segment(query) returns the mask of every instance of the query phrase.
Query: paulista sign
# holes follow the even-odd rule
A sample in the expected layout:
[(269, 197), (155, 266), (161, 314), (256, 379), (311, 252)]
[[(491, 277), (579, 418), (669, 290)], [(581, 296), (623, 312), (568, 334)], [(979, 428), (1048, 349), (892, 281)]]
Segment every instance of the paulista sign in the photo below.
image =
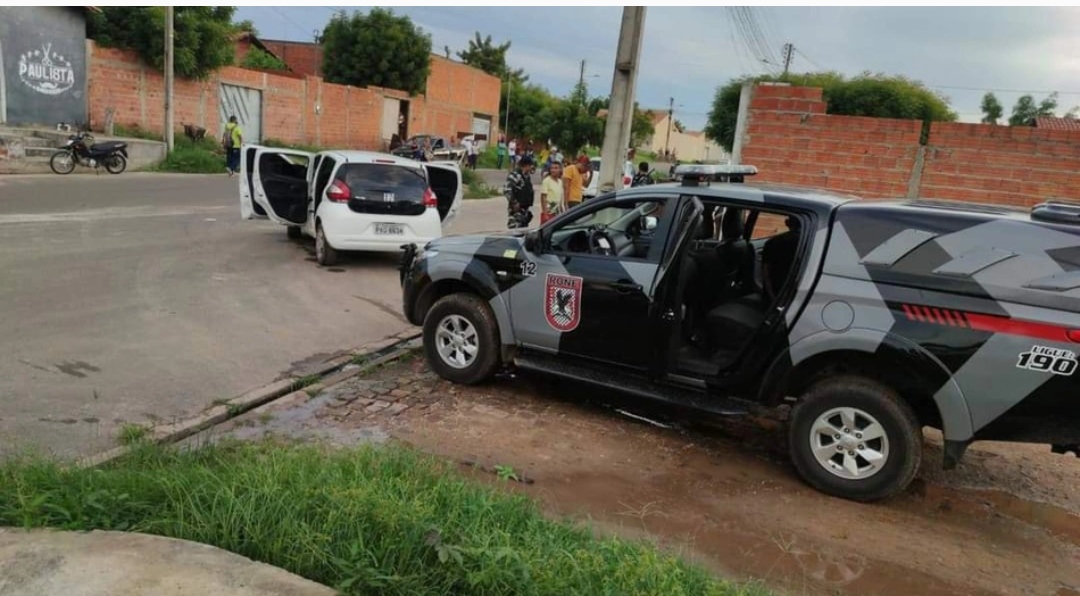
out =
[(18, 63), (18, 75), (22, 82), (36, 92), (47, 95), (60, 95), (73, 87), (75, 82), (75, 74), (70, 61), (63, 56), (52, 50), (52, 43), (43, 45), (40, 49), (28, 51), (20, 55)]

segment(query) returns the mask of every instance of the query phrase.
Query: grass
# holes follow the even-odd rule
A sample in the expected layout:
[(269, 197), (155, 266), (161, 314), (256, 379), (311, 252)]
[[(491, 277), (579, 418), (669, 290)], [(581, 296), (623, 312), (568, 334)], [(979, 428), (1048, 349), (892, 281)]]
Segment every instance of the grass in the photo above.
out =
[(465, 168), (462, 171), (462, 181), (465, 186), (464, 195), (464, 199), (485, 199), (499, 196), (501, 193), (500, 189), (487, 185), (476, 171)]
[(225, 173), (225, 159), (224, 152), (219, 143), (214, 139), (206, 137), (196, 142), (183, 135), (175, 136), (174, 149), (163, 161), (152, 168), (152, 171), (180, 173)]
[(132, 423), (125, 423), (120, 429), (117, 438), (118, 442), (123, 445), (133, 445), (141, 442), (147, 438), (150, 429), (145, 426)]
[(119, 124), (114, 124), (113, 133), (115, 137), (132, 138), (157, 141), (164, 141), (164, 137), (160, 134), (142, 129), (138, 126), (132, 126), (130, 127)]
[(206, 543), (279, 567), (350, 594), (425, 595), (460, 594), (545, 594), (754, 595), (767, 593), (759, 587), (732, 585), (647, 544), (614, 538), (597, 538), (585, 529), (545, 519), (532, 501), (462, 479), (450, 466), (399, 446), (327, 452), (315, 447), (291, 447), (262, 443), (209, 446), (192, 452), (148, 446), (102, 468), (78, 470), (35, 459), (16, 459), (0, 466), (0, 526), (45, 527), (82, 531), (96, 529), (143, 532)]
[(293, 390), (300, 390), (320, 382), (323, 377), (319, 374), (310, 374), (295, 381)]

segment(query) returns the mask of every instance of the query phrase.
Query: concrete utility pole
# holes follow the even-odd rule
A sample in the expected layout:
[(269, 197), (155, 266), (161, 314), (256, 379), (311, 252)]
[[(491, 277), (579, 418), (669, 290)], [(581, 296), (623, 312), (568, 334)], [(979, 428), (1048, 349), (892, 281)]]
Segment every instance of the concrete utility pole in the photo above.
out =
[(507, 141), (509, 144), (509, 136), (508, 131), (510, 111), (510, 105), (512, 89), (512, 78), (509, 72), (507, 74), (507, 95), (506, 110), (504, 130), (503, 131), (503, 135), (507, 137)]
[(665, 145), (665, 151), (670, 154), (670, 139), (673, 120), (674, 97), (669, 98), (669, 114), (666, 138)]
[(790, 43), (785, 43), (782, 49), (783, 61), (783, 74), (786, 75), (788, 74), (790, 65), (793, 57), (794, 46)]
[(584, 86), (584, 77), (586, 61), (583, 58), (580, 62), (579, 86)]
[(603, 166), (597, 175), (602, 174), (598, 186), (601, 192), (622, 189), (622, 165), (625, 161), (630, 141), (634, 109), (634, 94), (642, 42), (646, 7), (625, 6), (623, 12), (615, 63), (609, 109), (601, 155)]
[(165, 46), (165, 103), (164, 108), (165, 114), (164, 133), (168, 153), (174, 149), (174, 124), (173, 101), (174, 73), (174, 7), (166, 6)]

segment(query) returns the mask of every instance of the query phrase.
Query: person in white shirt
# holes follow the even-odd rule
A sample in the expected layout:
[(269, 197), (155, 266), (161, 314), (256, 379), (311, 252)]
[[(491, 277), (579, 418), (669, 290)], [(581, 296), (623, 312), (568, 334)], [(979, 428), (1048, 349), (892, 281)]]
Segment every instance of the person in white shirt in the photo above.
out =
[(509, 167), (512, 171), (516, 167), (518, 159), (517, 146), (516, 140), (511, 139), (508, 145), (509, 162)]

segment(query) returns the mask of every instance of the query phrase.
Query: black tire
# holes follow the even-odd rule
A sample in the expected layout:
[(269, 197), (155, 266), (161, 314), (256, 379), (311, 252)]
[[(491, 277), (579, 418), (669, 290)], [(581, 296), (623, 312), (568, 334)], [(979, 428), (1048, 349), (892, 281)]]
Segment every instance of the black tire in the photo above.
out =
[[(857, 376), (843, 376), (819, 382), (803, 394), (792, 412), (788, 432), (789, 452), (793, 463), (802, 478), (816, 489), (827, 494), (859, 502), (872, 502), (892, 497), (905, 490), (917, 473), (922, 457), (922, 439), (921, 426), (911, 407), (892, 389), (874, 380)], [(849, 428), (838, 429), (836, 435), (842, 439), (828, 444), (834, 438), (812, 431), (816, 422), (835, 408), (852, 408), (876, 420), (882, 428), (888, 451), (883, 465), (879, 465), (877, 471), (862, 478), (840, 476), (847, 473), (839, 465), (849, 461), (843, 451), (849, 447), (857, 470), (860, 461), (869, 466), (869, 460), (863, 459), (862, 453), (882, 452), (883, 443), (879, 440), (863, 442), (864, 436), (857, 430), (865, 430), (867, 418), (860, 417), (849, 435), (843, 435)], [(831, 471), (815, 457), (812, 442), (830, 450), (821, 455), (840, 459), (836, 472)], [(834, 444), (839, 453), (830, 455)], [(839, 417), (832, 417), (833, 422), (843, 422)], [(850, 442), (859, 443), (852, 448)]]
[[(478, 296), (466, 293), (456, 293), (442, 298), (433, 305), (426, 315), (423, 326), (423, 341), (426, 358), (430, 366), (440, 377), (456, 383), (469, 385), (481, 383), (490, 379), (496, 372), (500, 363), (500, 350), (498, 325), (490, 306)], [(465, 320), (475, 331), (475, 339), (476, 353), (465, 366), (455, 366), (450, 363), (440, 354), (438, 346), (440, 326), (445, 324), (452, 317), (458, 317)]]
[(127, 160), (122, 154), (114, 154), (109, 156), (104, 160), (104, 164), (107, 171), (112, 174), (119, 174), (126, 170), (127, 164)]
[(329, 243), (326, 237), (321, 223), (316, 223), (316, 256), (318, 264), (322, 266), (331, 266), (337, 263), (338, 257), (338, 252)]
[(302, 228), (299, 226), (287, 226), (287, 237), (292, 240), (298, 240), (302, 238)]
[[(57, 151), (50, 159), (50, 167), (54, 173), (62, 175), (70, 174), (75, 168), (76, 157), (69, 151)], [(66, 162), (67, 166), (60, 165), (60, 158), (66, 158)]]

